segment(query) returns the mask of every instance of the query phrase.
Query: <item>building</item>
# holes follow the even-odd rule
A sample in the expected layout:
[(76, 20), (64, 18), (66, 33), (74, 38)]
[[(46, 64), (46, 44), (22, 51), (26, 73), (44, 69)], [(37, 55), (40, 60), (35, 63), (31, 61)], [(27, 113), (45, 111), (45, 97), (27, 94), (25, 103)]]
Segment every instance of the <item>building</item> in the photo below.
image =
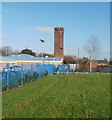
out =
[(95, 61), (91, 61), (91, 68), (96, 68), (98, 66), (96, 62)]
[(43, 61), (42, 62), (42, 57), (36, 57), (26, 54), (19, 54), (19, 55), (5, 56), (0, 57), (0, 64), (1, 68), (0, 66), (0, 71), (4, 68), (5, 68), (7, 63), (11, 64), (9, 65), (14, 65), (29, 64), (36, 64), (40, 63), (47, 64), (55, 64), (56, 65), (63, 64), (63, 58), (54, 57), (56, 58), (52, 57), (43, 57)]
[(63, 48), (64, 44), (64, 28), (62, 27), (57, 27), (55, 28), (54, 29), (54, 57), (64, 57), (64, 50), (63, 52), (64, 46)]
[(109, 61), (108, 63), (107, 59), (103, 59), (105, 60), (92, 60), (97, 63), (97, 66), (108, 66), (109, 65)]

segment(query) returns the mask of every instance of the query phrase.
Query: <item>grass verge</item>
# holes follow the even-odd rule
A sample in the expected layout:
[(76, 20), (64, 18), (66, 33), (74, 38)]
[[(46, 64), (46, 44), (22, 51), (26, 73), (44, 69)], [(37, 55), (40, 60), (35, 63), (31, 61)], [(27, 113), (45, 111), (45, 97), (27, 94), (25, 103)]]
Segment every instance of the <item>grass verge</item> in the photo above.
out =
[(3, 118), (109, 118), (110, 116), (110, 75), (108, 74), (82, 74), (78, 75), (59, 75), (49, 76), (45, 78), (35, 81), (23, 86), (9, 91), (2, 94), (2, 112)]

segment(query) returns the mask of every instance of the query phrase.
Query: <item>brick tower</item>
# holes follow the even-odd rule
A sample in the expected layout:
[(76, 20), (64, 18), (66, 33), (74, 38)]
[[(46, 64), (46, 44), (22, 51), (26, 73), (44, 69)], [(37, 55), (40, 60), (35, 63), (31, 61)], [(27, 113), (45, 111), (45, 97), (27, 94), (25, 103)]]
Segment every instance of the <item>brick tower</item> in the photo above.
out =
[(54, 28), (54, 57), (64, 57), (63, 49), (64, 39), (64, 28), (62, 27), (58, 27)]

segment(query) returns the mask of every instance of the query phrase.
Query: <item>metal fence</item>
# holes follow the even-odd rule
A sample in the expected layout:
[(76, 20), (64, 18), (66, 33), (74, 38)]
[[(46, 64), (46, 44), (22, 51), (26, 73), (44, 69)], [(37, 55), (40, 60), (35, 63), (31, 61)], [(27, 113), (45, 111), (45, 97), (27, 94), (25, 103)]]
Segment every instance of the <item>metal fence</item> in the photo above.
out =
[(69, 71), (70, 73), (70, 65), (61, 65), (45, 64), (22, 64), (18, 66), (16, 66), (12, 64), (6, 64), (6, 66), (3, 70), (3, 71), (0, 72), (0, 91), (2, 91), (7, 90), (7, 91), (11, 88), (18, 87), (16, 86), (21, 86), (25, 84), (44, 77), (52, 74), (57, 74), (57, 73), (61, 74), (65, 74), (65, 72)]
[[(56, 74), (80, 74), (84, 72), (88, 72), (90, 68), (84, 67), (79, 70), (83, 70), (79, 72), (75, 71), (72, 71), (74, 70), (70, 68), (70, 65), (61, 65), (45, 64), (22, 64), (18, 66), (7, 64), (5, 68), (0, 73), (0, 91), (2, 91), (7, 90), (7, 91), (11, 88), (18, 87), (16, 86), (21, 86), (25, 84), (41, 78), (45, 77), (49, 75)], [(98, 72), (96, 73), (105, 72), (108, 73), (106, 72), (112, 73), (112, 68), (108, 67), (104, 67), (106, 68), (96, 68), (92, 69), (92, 72)]]
[[(104, 73), (112, 73), (112, 67), (104, 67), (106, 66), (102, 67), (104, 66), (100, 67), (91, 68), (91, 72), (95, 72)], [(79, 70), (77, 71), (82, 72), (89, 72), (90, 70), (90, 68), (88, 67), (79, 67)]]
[(55, 66), (53, 65), (37, 64), (21, 64), (21, 66), (16, 66), (8, 67), (10, 66), (8, 63), (6, 68), (4, 68), (4, 70), (0, 72), (0, 80), (1, 78), (0, 82), (1, 80), (0, 85), (0, 89), (1, 87), (0, 91), (9, 90), (11, 88), (26, 84), (27, 83), (31, 82), (38, 79), (42, 78), (49, 75), (54, 74), (55, 70)]

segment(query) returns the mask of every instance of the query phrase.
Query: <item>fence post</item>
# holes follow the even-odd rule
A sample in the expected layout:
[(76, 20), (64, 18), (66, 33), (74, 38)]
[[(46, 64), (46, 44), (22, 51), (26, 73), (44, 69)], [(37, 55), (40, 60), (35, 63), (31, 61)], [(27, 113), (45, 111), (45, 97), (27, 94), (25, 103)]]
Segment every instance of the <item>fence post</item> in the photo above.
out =
[(24, 64), (21, 64), (22, 76), (22, 84), (20, 85), (23, 85), (24, 75)]
[(11, 71), (7, 70), (7, 77), (6, 75), (7, 84), (6, 82), (7, 88), (7, 92), (9, 89), (9, 76), (10, 72)]
[(59, 71), (57, 71), (57, 74), (59, 74)]
[(30, 66), (31, 70), (33, 70), (33, 64), (30, 64), (31, 68)]
[(68, 75), (68, 71), (66, 71), (67, 76)]
[(10, 63), (7, 63), (6, 66), (8, 69), (10, 67)]
[[(30, 76), (32, 76), (32, 70), (34, 73), (33, 64), (30, 65), (30, 69), (31, 73)], [(31, 80), (32, 83), (32, 78), (30, 78)]]

